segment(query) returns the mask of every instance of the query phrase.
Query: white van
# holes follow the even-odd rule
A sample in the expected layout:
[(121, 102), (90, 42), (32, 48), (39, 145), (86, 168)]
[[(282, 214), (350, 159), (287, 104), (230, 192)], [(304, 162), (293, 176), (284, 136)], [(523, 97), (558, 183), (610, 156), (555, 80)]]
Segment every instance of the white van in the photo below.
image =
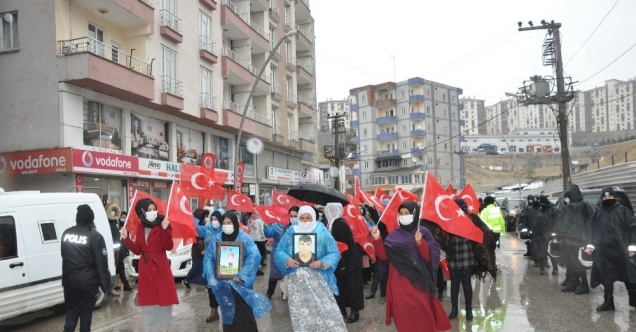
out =
[[(15, 317), (22, 314), (47, 308), (64, 302), (63, 289), (61, 285), (62, 273), (62, 262), (60, 237), (66, 229), (76, 225), (77, 205), (88, 204), (94, 212), (96, 229), (104, 238), (108, 252), (108, 265), (114, 285), (116, 280), (115, 255), (111, 233), (105, 210), (100, 199), (96, 194), (76, 193), (40, 193), (36, 191), (22, 192), (4, 192), (0, 188), (0, 321)], [(106, 300), (101, 292), (96, 307), (101, 306)]]
[[(192, 263), (191, 252), (192, 245), (183, 246), (183, 242), (181, 242), (174, 253), (166, 251), (167, 256), (171, 269), (174, 278), (185, 278), (191, 268)], [(131, 256), (126, 260), (128, 275), (135, 278), (138, 278), (138, 265), (140, 257), (139, 255), (133, 255), (131, 251)]]

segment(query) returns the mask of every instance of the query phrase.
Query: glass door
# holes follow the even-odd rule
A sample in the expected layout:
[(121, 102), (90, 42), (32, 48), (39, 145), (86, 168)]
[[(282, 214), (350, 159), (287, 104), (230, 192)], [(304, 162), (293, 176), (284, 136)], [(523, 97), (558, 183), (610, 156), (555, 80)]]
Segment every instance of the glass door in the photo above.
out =
[(93, 24), (89, 23), (88, 26), (88, 30), (89, 42), (88, 46), (89, 48), (89, 52), (96, 54), (100, 56), (105, 57), (105, 46), (104, 42), (105, 38), (105, 31), (101, 28)]

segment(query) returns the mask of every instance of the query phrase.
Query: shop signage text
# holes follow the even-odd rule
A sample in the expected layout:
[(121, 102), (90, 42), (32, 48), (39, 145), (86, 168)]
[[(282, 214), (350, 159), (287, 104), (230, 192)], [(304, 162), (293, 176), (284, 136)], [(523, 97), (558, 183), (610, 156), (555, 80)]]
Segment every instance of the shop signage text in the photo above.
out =
[(73, 149), (73, 171), (80, 172), (104, 174), (113, 174), (137, 176), (139, 172), (139, 165), (138, 158), (130, 156), (113, 154), (96, 151), (89, 151), (77, 149)]
[[(155, 160), (143, 158), (139, 158), (139, 177), (159, 179), (175, 180), (180, 178), (180, 164), (165, 161)], [(216, 172), (222, 172), (229, 173), (225, 185), (233, 185), (233, 173), (226, 170), (219, 169), (215, 169)]]
[(71, 172), (71, 148), (61, 149), (46, 150), (23, 152), (17, 152), (0, 154), (0, 175), (15, 175), (38, 174), (61, 172)]
[(300, 172), (292, 170), (274, 167), (268, 166), (267, 169), (267, 178), (271, 180), (288, 181), (299, 181), (300, 176)]

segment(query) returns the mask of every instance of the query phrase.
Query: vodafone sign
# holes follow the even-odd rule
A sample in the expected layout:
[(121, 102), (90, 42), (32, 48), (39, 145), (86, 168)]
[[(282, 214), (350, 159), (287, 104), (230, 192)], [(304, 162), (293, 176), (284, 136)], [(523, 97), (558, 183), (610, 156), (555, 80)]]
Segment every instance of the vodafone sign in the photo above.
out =
[(44, 150), (23, 152), (5, 153), (0, 155), (0, 175), (16, 175), (39, 174), (62, 172), (71, 172), (71, 148), (64, 148), (62, 149)]
[(138, 158), (136, 157), (107, 153), (96, 151), (90, 151), (77, 149), (73, 149), (73, 171), (76, 172), (100, 174), (109, 174), (133, 176), (138, 176), (139, 172), (139, 165)]

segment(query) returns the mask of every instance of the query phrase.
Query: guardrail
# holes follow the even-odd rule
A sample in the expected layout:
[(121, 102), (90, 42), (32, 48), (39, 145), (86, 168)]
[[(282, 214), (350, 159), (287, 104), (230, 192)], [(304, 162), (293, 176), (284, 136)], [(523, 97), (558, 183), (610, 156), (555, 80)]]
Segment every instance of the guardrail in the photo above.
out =
[[(246, 117), (258, 122), (266, 125), (271, 126), (272, 123), (270, 119), (266, 116), (253, 112), (250, 105), (247, 111)], [(244, 106), (236, 103), (229, 100), (224, 100), (223, 105), (224, 109), (227, 109), (242, 116)]]
[(181, 33), (181, 19), (172, 13), (165, 9), (162, 9), (160, 12), (161, 26), (166, 26), (175, 31), (179, 33)]
[(64, 55), (69, 55), (77, 53), (88, 52), (94, 54), (112, 62), (119, 64), (144, 75), (152, 77), (152, 66), (149, 64), (131, 55), (121, 51), (119, 48), (113, 47), (90, 37), (82, 37), (73, 39), (59, 41), (60, 49), (60, 53)]
[(182, 90), (183, 82), (172, 77), (163, 74), (162, 79), (162, 92), (164, 93), (168, 93), (179, 97), (183, 97)]
[(200, 35), (200, 49), (204, 50), (214, 55), (217, 55), (216, 50), (216, 44), (212, 39), (207, 36), (203, 35)]

